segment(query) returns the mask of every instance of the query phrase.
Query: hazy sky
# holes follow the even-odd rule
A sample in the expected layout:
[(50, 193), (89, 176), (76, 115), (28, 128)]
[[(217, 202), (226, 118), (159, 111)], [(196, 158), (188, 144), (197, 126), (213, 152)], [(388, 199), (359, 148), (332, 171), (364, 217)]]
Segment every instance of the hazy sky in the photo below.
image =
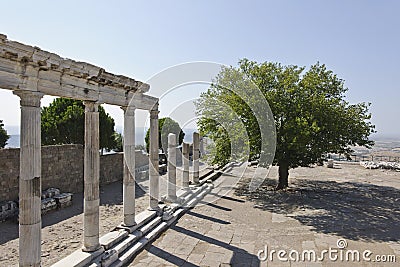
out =
[[(243, 56), (260, 62), (269, 61), (308, 66), (319, 61), (325, 64), (347, 82), (349, 88), (348, 99), (352, 103), (361, 101), (372, 102), (373, 121), (381, 134), (400, 134), (400, 86), (398, 81), (400, 56), (400, 1), (343, 1), (198, 1), (3, 1), (0, 19), (0, 33), (6, 34), (9, 39), (33, 45), (71, 59), (90, 62), (116, 74), (123, 74), (145, 82), (163, 69), (177, 64), (193, 61), (210, 61), (234, 66)], [(197, 97), (206, 86), (188, 86), (175, 97), (171, 95), (161, 102), (161, 117), (173, 113), (179, 122), (179, 112), (174, 108), (186, 101)], [(0, 90), (0, 115), (7, 127), (19, 125), (19, 99), (6, 90)], [(122, 112), (116, 107), (106, 106), (106, 110), (114, 117), (117, 125), (122, 125)], [(53, 98), (46, 97), (42, 102), (46, 106)], [(190, 105), (185, 104), (189, 114)], [(146, 113), (139, 113), (139, 118)]]

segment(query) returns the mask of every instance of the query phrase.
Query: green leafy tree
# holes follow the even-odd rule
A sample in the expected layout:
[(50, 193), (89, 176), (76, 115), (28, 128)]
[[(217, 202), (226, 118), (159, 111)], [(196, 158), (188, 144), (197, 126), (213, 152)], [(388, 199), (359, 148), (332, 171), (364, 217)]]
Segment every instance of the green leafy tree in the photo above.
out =
[(114, 132), (115, 147), (114, 150), (118, 152), (122, 152), (123, 150), (123, 138), (122, 134), (118, 132)]
[(8, 132), (4, 129), (4, 125), (2, 120), (0, 120), (0, 148), (4, 148), (7, 144), (7, 142), (10, 137), (7, 133)]
[[(178, 145), (182, 144), (185, 134), (178, 123), (172, 119), (168, 117), (164, 118), (161, 118), (158, 120), (159, 124), (159, 148), (165, 153), (167, 153), (168, 143), (168, 134), (170, 133), (174, 133), (177, 137), (177, 143)], [(145, 138), (146, 150), (149, 151), (149, 139), (150, 131), (148, 128)]]
[(272, 112), (276, 130), (276, 149), (274, 161), (279, 167), (279, 182), (276, 189), (282, 189), (288, 186), (289, 169), (301, 166), (305, 167), (318, 162), (328, 153), (340, 153), (348, 155), (352, 152), (351, 146), (363, 146), (370, 148), (374, 143), (368, 138), (375, 128), (370, 121), (369, 104), (365, 103), (351, 104), (345, 100), (346, 87), (343, 80), (339, 78), (323, 64), (316, 63), (307, 70), (303, 67), (293, 66), (283, 66), (277, 63), (266, 62), (261, 64), (244, 59), (239, 62), (239, 68), (223, 68), (208, 91), (202, 95), (197, 104), (198, 115), (206, 115), (199, 119), (198, 124), (202, 133), (212, 138), (217, 146), (216, 152), (221, 154), (215, 157), (216, 162), (224, 163), (230, 160), (231, 155), (228, 153), (227, 134), (222, 131), (218, 120), (207, 118), (207, 114), (216, 114), (209, 102), (217, 100), (230, 106), (244, 124), (249, 137), (250, 159), (259, 157), (261, 150), (260, 139), (261, 141), (260, 131), (254, 114), (248, 105), (241, 98), (226, 87), (233, 86), (239, 83), (240, 76), (231, 75), (233, 70), (250, 78), (261, 91), (268, 102)]
[[(43, 107), (41, 113), (42, 120), (41, 124), (42, 136), (42, 144), (45, 145), (68, 144), (84, 144), (84, 122), (85, 118), (84, 105), (82, 101), (62, 98), (57, 98), (47, 107)], [(100, 105), (99, 107), (100, 149), (110, 150), (118, 147), (116, 138), (118, 138), (114, 129), (115, 124), (113, 119)]]

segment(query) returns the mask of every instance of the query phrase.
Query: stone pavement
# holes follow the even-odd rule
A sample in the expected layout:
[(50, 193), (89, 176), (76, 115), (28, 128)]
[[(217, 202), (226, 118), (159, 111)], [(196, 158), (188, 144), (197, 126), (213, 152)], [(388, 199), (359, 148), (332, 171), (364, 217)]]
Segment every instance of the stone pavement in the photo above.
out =
[[(203, 205), (198, 206), (187, 212), (175, 225), (160, 236), (157, 240), (138, 255), (129, 266), (396, 266), (400, 260), (400, 247), (398, 230), (400, 230), (398, 209), (400, 197), (400, 175), (396, 174), (398, 179), (396, 183), (393, 174), (388, 175), (377, 172), (363, 172), (359, 177), (352, 172), (359, 172), (358, 167), (346, 165), (333, 171), (332, 175), (341, 180), (341, 174), (346, 174), (353, 180), (360, 179), (364, 183), (366, 178), (371, 183), (374, 175), (379, 175), (378, 183), (382, 183), (387, 178), (391, 186), (396, 186), (387, 201), (388, 206), (380, 209), (391, 208), (394, 213), (393, 217), (379, 220), (379, 227), (387, 227), (387, 231), (381, 230), (378, 235), (368, 235), (369, 229), (364, 229), (364, 235), (346, 234), (346, 225), (339, 225), (342, 231), (334, 231), (327, 227), (324, 220), (330, 220), (325, 215), (320, 216), (322, 211), (302, 204), (297, 208), (282, 213), (278, 208), (274, 213), (275, 202), (267, 208), (260, 208), (260, 203), (235, 193), (232, 187), (241, 187), (240, 183), (236, 184), (240, 179), (243, 168), (235, 168), (229, 173), (217, 180), (216, 187), (208, 198), (203, 200)], [(384, 255), (395, 255), (397, 263), (359, 262), (352, 261), (352, 255), (348, 255), (350, 262), (346, 261), (346, 254), (347, 250), (358, 250), (361, 254), (365, 250), (369, 250), (373, 253), (369, 258), (374, 259), (377, 254)], [(271, 250), (284, 250), (288, 253), (294, 250), (300, 253), (299, 261), (279, 261), (277, 252), (265, 261), (260, 261), (257, 255), (260, 250), (267, 250), (270, 256)], [(324, 177), (324, 172), (331, 171), (320, 167), (313, 169), (305, 168), (296, 170), (292, 176), (294, 184), (297, 177), (304, 178), (308, 176), (311, 180)], [(339, 257), (336, 261), (329, 259), (329, 254), (323, 254), (324, 259), (319, 261), (322, 250), (337, 249), (337, 256), (344, 255), (342, 262)], [(252, 176), (255, 168), (247, 168), (241, 181)], [(319, 222), (312, 222), (300, 220), (305, 216), (316, 216)], [(337, 243), (339, 239), (348, 244), (345, 249), (339, 251)], [(307, 254), (311, 249), (316, 251), (316, 262), (306, 259), (312, 259), (312, 255)], [(276, 177), (276, 170), (273, 170), (268, 177)], [(310, 199), (302, 197), (297, 202)], [(320, 229), (317, 225), (323, 225), (326, 229)], [(306, 261), (301, 261), (303, 253)], [(394, 208), (389, 205), (397, 202)], [(354, 233), (363, 232), (361, 228)], [(348, 203), (352, 203), (352, 199), (347, 199)], [(293, 251), (291, 258), (296, 257)], [(279, 200), (281, 195), (275, 195)], [(329, 173), (325, 176), (332, 178)], [(298, 195), (289, 191), (289, 194)], [(283, 258), (290, 257), (286, 254)], [(323, 202), (322, 198), (317, 202)]]

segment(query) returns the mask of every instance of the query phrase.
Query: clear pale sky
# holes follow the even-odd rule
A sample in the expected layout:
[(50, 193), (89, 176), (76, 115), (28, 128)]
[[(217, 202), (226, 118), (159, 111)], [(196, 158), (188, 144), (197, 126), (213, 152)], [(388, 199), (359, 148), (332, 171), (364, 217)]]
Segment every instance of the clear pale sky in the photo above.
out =
[[(100, 1), (3, 1), (0, 19), (0, 33), (6, 34), (9, 39), (33, 45), (71, 59), (90, 62), (116, 74), (123, 74), (145, 82), (153, 75), (170, 66), (191, 61), (211, 61), (234, 66), (243, 57), (261, 62), (270, 61), (307, 66), (320, 61), (346, 81), (348, 100), (353, 103), (363, 101), (372, 103), (371, 112), (379, 133), (389, 135), (400, 134), (400, 86), (398, 80), (400, 76), (400, 1), (344, 1), (308, 1)], [(19, 109), (18, 98), (6, 90), (0, 90), (0, 117), (7, 127), (19, 125)], [(176, 101), (171, 97), (161, 103), (161, 115), (167, 115), (185, 99), (180, 97)], [(114, 117), (117, 125), (122, 125), (122, 113), (118, 108), (106, 106), (106, 110)], [(191, 87), (186, 90), (188, 99), (197, 96), (204, 86), (199, 91)], [(46, 97), (42, 102), (46, 106), (53, 98)]]

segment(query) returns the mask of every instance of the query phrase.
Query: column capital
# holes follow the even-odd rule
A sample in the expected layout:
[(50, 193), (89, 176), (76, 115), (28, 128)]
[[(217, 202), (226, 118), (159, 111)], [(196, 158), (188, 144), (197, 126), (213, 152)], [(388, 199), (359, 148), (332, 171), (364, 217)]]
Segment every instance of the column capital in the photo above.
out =
[(157, 119), (158, 117), (159, 111), (157, 110), (151, 110), (150, 113), (150, 119)]
[(98, 112), (98, 109), (99, 103), (95, 101), (83, 101), (83, 103), (85, 106), (85, 112)]
[(44, 94), (40, 92), (28, 91), (13, 91), (13, 95), (14, 94), (20, 97), (20, 104), (21, 106), (36, 107), (40, 107), (40, 103), (41, 99), (44, 95)]
[(119, 107), (124, 111), (124, 114), (130, 116), (134, 116), (135, 114), (136, 107), (132, 105), (128, 105), (130, 106), (123, 106)]

